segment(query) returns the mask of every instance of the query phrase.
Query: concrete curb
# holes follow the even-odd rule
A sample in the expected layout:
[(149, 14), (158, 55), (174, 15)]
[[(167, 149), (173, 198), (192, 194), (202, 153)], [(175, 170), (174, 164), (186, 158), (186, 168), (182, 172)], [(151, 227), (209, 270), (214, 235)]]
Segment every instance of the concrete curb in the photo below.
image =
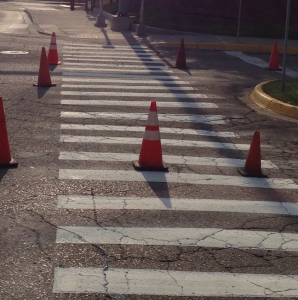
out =
[[(225, 43), (227, 44), (221, 43), (202, 43), (184, 42), (185, 47), (203, 49), (213, 50), (228, 51), (241, 51), (262, 52), (267, 52), (271, 53), (272, 51), (272, 46), (251, 45), (249, 44), (231, 44)], [(152, 42), (149, 44), (156, 46), (162, 46), (179, 47), (180, 43), (181, 42)], [(287, 53), (292, 54), (298, 54), (298, 48), (290, 47), (289, 46)], [(283, 47), (278, 47), (278, 51), (279, 53), (283, 53), (284, 49)]]
[(271, 97), (263, 91), (262, 86), (267, 83), (272, 81), (267, 81), (256, 86), (250, 96), (250, 97), (254, 103), (255, 103), (261, 107), (278, 114), (280, 114), (298, 118), (298, 107), (283, 102)]
[(48, 35), (52, 35), (52, 33), (47, 32), (40, 28), (40, 27), (34, 15), (26, 8), (25, 7), (24, 11), (29, 17), (33, 25), (35, 25), (38, 33), (41, 34)]

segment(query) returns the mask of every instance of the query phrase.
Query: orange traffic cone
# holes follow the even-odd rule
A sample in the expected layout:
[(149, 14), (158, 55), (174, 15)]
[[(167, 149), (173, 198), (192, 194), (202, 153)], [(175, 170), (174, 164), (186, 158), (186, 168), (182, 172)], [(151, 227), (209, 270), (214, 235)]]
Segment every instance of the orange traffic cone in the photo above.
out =
[(275, 41), (273, 46), (271, 55), (270, 59), (267, 70), (281, 70), (279, 66), (278, 51), (277, 42)]
[(39, 74), (38, 78), (38, 82), (37, 84), (33, 84), (34, 86), (43, 87), (47, 87), (56, 86), (56, 84), (52, 84), (48, 64), (45, 48), (46, 47), (42, 47), (40, 62)]
[(2, 97), (0, 97), (0, 168), (15, 168), (19, 165), (18, 164), (15, 160), (12, 159), (10, 152), (8, 137), (7, 132), (3, 103), (2, 101)]
[(184, 40), (182, 37), (181, 41), (177, 57), (175, 67), (181, 69), (185, 69), (187, 68), (186, 64), (185, 49), (184, 44)]
[(256, 131), (253, 136), (253, 137), (247, 157), (246, 162), (244, 168), (239, 168), (238, 170), (243, 176), (248, 177), (267, 177), (267, 175), (264, 175), (261, 169), (261, 157), (260, 136), (260, 132)]
[(52, 34), (50, 46), (48, 54), (48, 64), (56, 65), (60, 65), (61, 63), (58, 59), (58, 53), (56, 41), (56, 35), (54, 31)]
[(153, 171), (168, 171), (168, 167), (163, 164), (162, 157), (162, 153), (160, 137), (157, 109), (156, 102), (152, 100), (149, 113), (146, 127), (143, 139), (140, 153), (138, 161), (133, 161), (133, 165), (136, 170)]

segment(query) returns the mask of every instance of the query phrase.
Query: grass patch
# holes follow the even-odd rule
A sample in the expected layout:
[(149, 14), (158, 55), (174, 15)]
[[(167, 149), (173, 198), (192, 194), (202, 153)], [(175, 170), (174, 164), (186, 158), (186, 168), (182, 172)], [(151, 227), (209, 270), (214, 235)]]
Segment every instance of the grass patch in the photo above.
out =
[(270, 96), (283, 102), (288, 103), (292, 105), (298, 106), (298, 79), (289, 79), (285, 81), (285, 90), (283, 93), (281, 90), (282, 84), (281, 80), (271, 82), (267, 83), (262, 86), (263, 91)]

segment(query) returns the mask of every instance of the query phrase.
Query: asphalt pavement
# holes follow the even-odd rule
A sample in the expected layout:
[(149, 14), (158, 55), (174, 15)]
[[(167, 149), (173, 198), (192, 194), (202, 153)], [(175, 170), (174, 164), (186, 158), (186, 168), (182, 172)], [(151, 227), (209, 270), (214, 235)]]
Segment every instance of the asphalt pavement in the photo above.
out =
[[(298, 190), (297, 119), (277, 115), (260, 108), (249, 100), (249, 95), (256, 83), (280, 77), (280, 73), (263, 68), (270, 53), (262, 52), (217, 51), (187, 47), (187, 69), (174, 68), (178, 48), (163, 44), (179, 42), (182, 37), (191, 43), (211, 41), (215, 44), (224, 37), (182, 34), (168, 35), (150, 34), (146, 37), (138, 37), (132, 32), (113, 32), (109, 27), (99, 28), (94, 26), (96, 14), (90, 15), (77, 5), (74, 12), (60, 2), (14, 2), (15, 13), (23, 12), (29, 16), (28, 28), (15, 29), (7, 21), (1, 37), (0, 55), (2, 91), (12, 156), (20, 163), (17, 169), (0, 170), (1, 210), (0, 234), (1, 299), (140, 299), (144, 300), (263, 299), (297, 299), (297, 242)], [(52, 32), (56, 33), (60, 64), (50, 66), (52, 80), (58, 86), (48, 88), (36, 87), (41, 46), (49, 47)], [(163, 162), (169, 166), (169, 172), (135, 171), (131, 162), (139, 159), (143, 138), (155, 151), (160, 131)], [(242, 177), (238, 171), (246, 162), (253, 136), (258, 130), (261, 136), (262, 170), (268, 177)], [(8, 49), (28, 51), (22, 55), (1, 53)], [(290, 61), (293, 72), (298, 65), (297, 57), (292, 55)], [(148, 110), (152, 101), (157, 101), (157, 112)]]

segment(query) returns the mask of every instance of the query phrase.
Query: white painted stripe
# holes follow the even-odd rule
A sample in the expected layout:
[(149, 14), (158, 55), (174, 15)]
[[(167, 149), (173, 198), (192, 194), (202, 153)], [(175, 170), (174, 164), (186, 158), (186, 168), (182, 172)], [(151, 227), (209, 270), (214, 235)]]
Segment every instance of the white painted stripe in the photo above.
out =
[[(166, 163), (170, 164), (193, 165), (205, 166), (228, 167), (244, 167), (245, 163), (245, 160), (239, 159), (218, 158), (206, 157), (177, 156), (170, 155), (163, 155), (163, 159)], [(65, 160), (84, 160), (107, 161), (113, 162), (128, 161), (137, 160), (138, 158), (137, 154), (131, 153), (114, 153), (92, 152), (65, 152), (61, 151), (58, 159)], [(261, 161), (262, 168), (274, 168), (276, 169), (279, 168), (270, 161), (266, 160)]]
[(125, 97), (140, 97), (161, 98), (180, 98), (191, 99), (208, 98), (206, 95), (202, 94), (191, 94), (171, 93), (172, 92), (166, 93), (150, 93), (146, 92), (142, 93), (138, 92), (139, 93), (127, 92), (95, 92), (73, 91), (61, 91), (61, 95), (80, 96), (113, 96), (120, 97), (118, 96)]
[(139, 48), (143, 49), (147, 49), (147, 47), (146, 46), (136, 45), (113, 45), (107, 44), (103, 45), (97, 44), (88, 44), (70, 43), (63, 43), (63, 45), (68, 46), (85, 46), (97, 48), (126, 48), (139, 49)]
[(96, 209), (101, 210), (105, 209), (118, 210), (124, 209), (129, 210), (168, 210), (191, 211), (202, 211), (223, 212), (242, 213), (265, 214), (288, 215), (298, 216), (298, 203), (262, 201), (229, 200), (219, 199), (189, 199), (185, 198), (181, 199), (175, 198), (164, 198), (122, 197), (117, 197), (91, 196), (87, 195), (83, 196), (75, 195), (58, 195), (58, 208), (71, 209)]
[(155, 60), (162, 61), (158, 56), (154, 56), (153, 52), (152, 54), (147, 52), (145, 55), (140, 54), (136, 55), (131, 55), (128, 53), (126, 53), (120, 56), (112, 53), (100, 54), (103, 52), (90, 54), (86, 53), (84, 55), (84, 53), (77, 51), (74, 52), (76, 53), (70, 53), (69, 55), (69, 52), (61, 54), (64, 56), (62, 57), (67, 57), (80, 58), (78, 59), (84, 58), (88, 58), (88, 59), (93, 57), (103, 59), (101, 58), (110, 59), (127, 59), (131, 59), (150, 60)]
[[(253, 56), (249, 56), (239, 51), (223, 51), (227, 54), (231, 56), (237, 57), (245, 62), (250, 64), (255, 65), (262, 68), (266, 68), (268, 67), (268, 63), (261, 59)], [(298, 72), (296, 71), (291, 70), (287, 68), (286, 71), (286, 75), (290, 77), (297, 78), (298, 74)], [(281, 71), (276, 71), (277, 73), (281, 73)]]
[(284, 233), (265, 231), (239, 230), (233, 229), (232, 230), (220, 228), (161, 228), (155, 227), (151, 228), (145, 227), (102, 227), (80, 226), (59, 226), (56, 235), (56, 243), (85, 244), (83, 243), (96, 244), (145, 245), (182, 246), (194, 246), (212, 248), (226, 248), (249, 249), (271, 250), (280, 251), (298, 251), (298, 234), (292, 233)]
[(195, 88), (191, 87), (175, 87), (169, 86), (171, 87), (163, 86), (151, 86), (145, 85), (147, 86), (142, 86), (130, 85), (132, 86), (124, 85), (95, 85), (69, 84), (62, 84), (61, 88), (77, 88), (96, 89), (117, 89), (115, 90), (120, 89), (141, 90), (169, 90), (188, 91), (195, 91)]
[(85, 46), (97, 48), (104, 48), (121, 49), (125, 48), (134, 49), (147, 49), (149, 48), (139, 45), (111, 45), (107, 44), (105, 45), (93, 44), (89, 44), (71, 43), (65, 43), (62, 45), (69, 46)]
[[(116, 113), (102, 112), (104, 113), (98, 112), (61, 112), (61, 118), (87, 118), (96, 119), (98, 118), (103, 119), (107, 118), (112, 119), (138, 120), (147, 120), (149, 114), (141, 113), (120, 113), (114, 112)], [(219, 115), (196, 115), (170, 114), (166, 115), (161, 113), (158, 117), (160, 121), (179, 122), (193, 122), (198, 123), (221, 124), (226, 124), (223, 118), (223, 116)]]
[[(82, 105), (87, 106), (91, 105), (98, 106), (121, 106), (142, 107), (150, 107), (150, 103), (145, 101), (123, 101), (101, 100), (61, 100), (61, 104), (66, 105)], [(158, 107), (167, 107), (188, 108), (217, 108), (219, 107), (215, 104), (211, 103), (206, 103), (202, 102), (202, 103), (180, 102), (158, 102)]]
[[(132, 132), (144, 132), (144, 127), (138, 126), (121, 126), (107, 125), (77, 124), (61, 124), (61, 130), (80, 130), (109, 131)], [(219, 137), (229, 137), (236, 138), (239, 136), (232, 132), (216, 131), (209, 131), (205, 130), (193, 129), (173, 128), (161, 127), (160, 130), (161, 133), (177, 134), (190, 135), (214, 136)]]
[(115, 74), (99, 73), (91, 73), (71, 72), (63, 72), (62, 75), (65, 76), (72, 76), (91, 77), (98, 77), (117, 78), (126, 78), (145, 79), (153, 79), (158, 80), (156, 79), (165, 80), (176, 80), (180, 78), (178, 76), (162, 75), (141, 75), (125, 74), (121, 74), (113, 73)]
[(52, 50), (57, 50), (57, 45), (50, 44), (50, 45), (49, 49)]
[(115, 69), (122, 68), (131, 68), (136, 70), (139, 71), (139, 69), (157, 70), (168, 69), (166, 70), (170, 69), (166, 66), (148, 66), (141, 64), (130, 64), (116, 63), (110, 64), (98, 63), (100, 64), (92, 63), (81, 63), (65, 62), (64, 64), (64, 68), (69, 68), (66, 66), (92, 66), (98, 68), (106, 67), (117, 68)]
[(124, 54), (120, 56), (119, 55), (105, 54), (107, 55), (97, 54), (95, 53), (91, 55), (87, 54), (82, 54), (78, 51), (74, 54), (69, 54), (63, 53), (63, 57), (64, 59), (68, 57), (70, 58), (77, 59), (103, 59), (108, 59), (119, 60), (123, 61), (123, 59), (126, 59), (130, 61), (132, 60), (151, 61), (156, 61), (161, 62), (160, 58), (155, 56), (152, 54), (146, 55), (148, 54), (134, 56), (132, 55), (124, 55)]
[(239, 51), (225, 51), (223, 52), (231, 56), (233, 56), (239, 58), (244, 61), (250, 64), (251, 64), (264, 68), (268, 67), (268, 63), (267, 63), (263, 60), (257, 57), (254, 57), (246, 55), (243, 53)]
[(146, 77), (141, 80), (137, 79), (117, 79), (111, 78), (107, 79), (103, 78), (84, 78), (72, 77), (74, 78), (68, 77), (63, 77), (62, 80), (64, 82), (75, 82), (102, 83), (114, 83), (112, 84), (119, 83), (127, 83), (138, 84), (142, 84), (146, 83), (147, 85), (150, 84), (154, 84), (154, 85), (158, 84), (163, 86), (168, 85), (189, 85), (190, 83), (186, 81), (173, 80), (155, 79), (150, 79), (146, 78), (149, 76), (143, 76)]
[[(95, 136), (88, 136), (66, 135), (60, 135), (60, 142), (69, 143), (87, 143), (110, 144), (115, 144), (136, 145), (141, 144), (142, 138), (122, 137), (117, 137)], [(162, 146), (185, 147), (191, 147), (214, 148), (220, 149), (239, 150), (248, 150), (251, 145), (245, 144), (221, 143), (217, 142), (197, 141), (191, 140), (163, 139), (161, 141)]]
[(88, 180), (116, 181), (139, 182), (170, 182), (188, 184), (204, 185), (225, 186), (248, 187), (256, 188), (279, 189), (298, 189), (298, 185), (291, 179), (267, 178), (260, 178), (236, 176), (213, 175), (205, 174), (181, 173), (176, 173), (168, 172), (170, 173), (143, 171), (139, 172), (135, 171), (113, 170), (94, 170), (72, 169), (59, 169), (59, 179)]
[(68, 49), (75, 50), (73, 49), (82, 50), (88, 50), (88, 52), (90, 53), (91, 51), (97, 51), (103, 52), (104, 51), (108, 53), (111, 52), (118, 52), (126, 51), (136, 53), (153, 52), (153, 50), (149, 50), (148, 48), (134, 48), (134, 49), (131, 47), (126, 48), (124, 47), (117, 47), (106, 50), (106, 48), (102, 47), (102, 49), (98, 47), (90, 46), (92, 45), (76, 46), (69, 46), (65, 45), (64, 47), (63, 45), (63, 50), (65, 50), (65, 52), (69, 51), (64, 49)]
[(100, 268), (83, 268), (55, 268), (54, 273), (54, 280), (53, 293), (92, 293), (115, 294), (126, 294), (172, 296), (182, 296), (191, 297), (198, 296), (229, 297), (294, 297), (298, 297), (298, 276), (294, 275), (279, 275), (231, 273), (217, 272), (191, 272), (167, 270), (133, 269), (118, 269), (110, 268), (107, 270)]
[(98, 72), (99, 71), (104, 72), (108, 72), (127, 73), (143, 73), (147, 74), (158, 73), (175, 73), (171, 70), (161, 70), (155, 69), (149, 70), (149, 68), (147, 68), (144, 70), (135, 69), (133, 70), (126, 69), (124, 70), (117, 68), (117, 66), (114, 68), (107, 69), (99, 67), (95, 68), (86, 68), (74, 67), (70, 67), (64, 66), (63, 68), (66, 70), (86, 71), (94, 71)]
[(149, 59), (151, 60), (137, 59), (138, 58), (132, 59), (110, 59), (97, 59), (92, 57), (88, 58), (84, 58), (72, 57), (74, 58), (68, 57), (66, 57), (62, 60), (67, 61), (75, 61), (79, 62), (83, 61), (98, 62), (108, 62), (121, 63), (126, 62), (137, 63), (141, 63), (145, 65), (148, 64), (160, 64), (164, 65), (164, 63), (155, 58), (155, 60)]
[[(94, 57), (113, 57), (122, 58), (123, 51), (122, 50), (114, 51), (107, 51), (101, 50), (103, 51), (94, 51), (96, 52), (90, 51), (86, 52), (85, 58), (86, 57), (90, 57), (94, 55)], [(133, 51), (130, 52), (126, 51), (124, 55), (126, 56), (124, 57), (148, 57), (157, 55), (155, 53), (146, 51), (147, 52), (139, 52), (137, 53)], [(78, 49), (79, 50), (64, 50), (63, 53), (63, 57), (64, 55), (73, 54), (82, 54), (82, 51)]]

